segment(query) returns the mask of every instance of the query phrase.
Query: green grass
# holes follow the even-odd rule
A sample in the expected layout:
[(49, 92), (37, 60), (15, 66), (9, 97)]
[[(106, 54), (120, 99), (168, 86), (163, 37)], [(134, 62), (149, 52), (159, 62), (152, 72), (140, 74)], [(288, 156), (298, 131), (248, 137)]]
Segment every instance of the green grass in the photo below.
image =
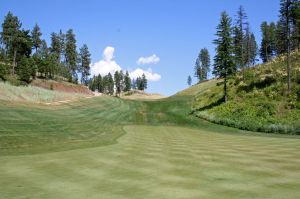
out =
[(33, 86), (27, 85), (29, 86), (14, 86), (8, 83), (0, 82), (0, 100), (11, 101), (29, 102), (32, 103), (49, 103), (57, 101), (68, 100), (73, 99), (82, 98), (86, 95), (83, 94), (77, 93), (68, 93), (56, 91), (53, 91)]
[(297, 198), (300, 193), (300, 166), (300, 139), (225, 134), (176, 126), (124, 126), (126, 134), (118, 139), (118, 143), (109, 146), (34, 155), (0, 157), (0, 192), (1, 198), (29, 198), (33, 199), (62, 198), (66, 199), (97, 198), (218, 198), (226, 199), (243, 198)]
[[(290, 95), (287, 95), (287, 81), (286, 62), (284, 57), (280, 56), (268, 63), (255, 66), (237, 74), (229, 78), (228, 83), (228, 91), (229, 99), (228, 103), (223, 103), (223, 84), (213, 85), (206, 89), (199, 89), (195, 97), (193, 105), (193, 114), (199, 117), (216, 123), (246, 130), (255, 131), (291, 134), (300, 134), (300, 67), (299, 52), (293, 54), (292, 59), (292, 90)], [(198, 87), (201, 88), (201, 84), (204, 86), (210, 83), (200, 83)], [(210, 85), (216, 81), (214, 79)]]
[(33, 199), (62, 198), (66, 199), (87, 198), (187, 198), (293, 198), (297, 198), (300, 194), (300, 166), (300, 139), (296, 136), (265, 134), (244, 131), (210, 123), (195, 117), (189, 114), (193, 94), (186, 93), (159, 100), (142, 101), (127, 100), (105, 96), (79, 100), (71, 103), (52, 106), (14, 102), (0, 100), (0, 198), (10, 199), (27, 198)]

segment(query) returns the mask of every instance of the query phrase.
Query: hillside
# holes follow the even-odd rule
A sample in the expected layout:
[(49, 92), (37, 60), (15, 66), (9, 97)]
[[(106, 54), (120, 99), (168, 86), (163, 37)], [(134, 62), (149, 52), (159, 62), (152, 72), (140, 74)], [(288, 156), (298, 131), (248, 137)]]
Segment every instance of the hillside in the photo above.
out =
[(90, 96), (94, 95), (86, 87), (65, 82), (59, 82), (51, 80), (40, 80), (38, 79), (33, 81), (30, 85), (26, 86), (14, 86), (9, 83), (0, 82), (0, 100), (6, 101), (17, 102), (26, 103), (24, 102), (37, 103), (51, 103), (60, 101), (73, 100)]
[(122, 93), (121, 96), (121, 98), (125, 99), (138, 100), (153, 100), (165, 98), (165, 96), (159, 94), (151, 93), (147, 93), (143, 91), (137, 90), (133, 90), (131, 91)]
[(243, 72), (239, 72), (236, 76), (231, 77), (229, 81), (229, 103), (222, 103), (223, 91), (223, 83), (216, 84), (216, 80), (211, 80), (192, 87), (182, 93), (196, 93), (192, 107), (192, 113), (196, 116), (210, 121), (215, 123), (247, 130), (254, 131), (300, 134), (300, 66), (299, 53), (294, 53), (292, 58), (293, 62), (292, 81), (292, 92), (290, 96), (286, 96), (286, 79), (287, 75), (285, 57), (281, 56), (268, 63), (258, 65)]

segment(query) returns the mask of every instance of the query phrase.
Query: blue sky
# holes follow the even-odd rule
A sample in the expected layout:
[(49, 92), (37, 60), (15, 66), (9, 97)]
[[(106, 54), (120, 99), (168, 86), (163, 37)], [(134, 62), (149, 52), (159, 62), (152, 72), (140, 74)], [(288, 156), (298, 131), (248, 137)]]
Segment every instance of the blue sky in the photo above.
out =
[[(118, 67), (136, 74), (142, 70), (147, 71), (151, 67), (151, 74), (157, 73), (151, 77), (154, 81), (150, 81), (148, 91), (166, 95), (170, 95), (187, 87), (187, 75), (193, 75), (193, 69), (196, 57), (202, 47), (207, 47), (213, 58), (215, 47), (212, 43), (221, 12), (226, 10), (230, 16), (234, 17), (239, 6), (243, 5), (248, 16), (251, 28), (259, 44), (261, 36), (259, 28), (262, 21), (276, 21), (278, 17), (279, 0), (146, 0), (87, 0), (83, 1), (59, 0), (29, 0), (25, 1), (15, 0), (1, 0), (0, 17), (1, 23), (8, 11), (12, 11), (14, 15), (18, 16), (26, 29), (32, 29), (35, 23), (39, 24), (43, 34), (43, 38), (49, 41), (51, 32), (58, 32), (61, 28), (64, 32), (71, 27), (75, 31), (78, 47), (86, 42), (92, 55), (92, 61), (95, 67)], [(155, 54), (159, 58), (158, 63), (138, 64), (137, 60), (141, 57), (147, 57)], [(102, 52), (107, 49), (104, 58)], [(196, 79), (192, 78), (194, 84)]]

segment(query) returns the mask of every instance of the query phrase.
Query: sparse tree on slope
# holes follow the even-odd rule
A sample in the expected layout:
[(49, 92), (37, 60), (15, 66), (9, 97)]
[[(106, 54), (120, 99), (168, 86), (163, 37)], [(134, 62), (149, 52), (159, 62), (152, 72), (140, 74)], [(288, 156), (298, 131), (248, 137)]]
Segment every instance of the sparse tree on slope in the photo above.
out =
[(263, 62), (267, 62), (271, 60), (271, 58), (275, 55), (276, 45), (276, 27), (274, 23), (272, 22), (269, 26), (267, 22), (263, 22), (261, 25), (262, 38), (260, 50), (260, 56)]
[(216, 32), (217, 39), (214, 40), (214, 44), (216, 45), (216, 54), (214, 58), (214, 67), (213, 74), (221, 78), (224, 78), (224, 98), (225, 104), (227, 101), (227, 79), (228, 77), (236, 72), (236, 67), (234, 63), (233, 56), (233, 44), (232, 31), (231, 24), (232, 20), (231, 19), (225, 11), (223, 13), (222, 11), (220, 23), (217, 27), (217, 34)]
[(42, 32), (41, 34), (40, 28), (37, 23), (36, 25), (35, 23), (35, 25), (32, 31), (31, 32), (32, 39), (33, 45), (34, 49), (35, 47), (35, 51), (37, 54), (38, 49), (41, 45), (42, 40), (41, 40), (40, 36), (41, 38)]
[(120, 72), (118, 71), (117, 70), (114, 74), (114, 80), (116, 91), (116, 96), (119, 95), (120, 95), (121, 91), (121, 81)]
[(80, 66), (79, 66), (81, 73), (81, 82), (82, 84), (87, 85), (88, 76), (90, 75), (90, 67), (91, 59), (90, 57), (91, 55), (86, 44), (84, 44), (80, 49), (80, 54), (79, 52), (80, 60)]
[(192, 83), (192, 79), (190, 75), (189, 75), (187, 81), (187, 83), (190, 87)]
[(208, 72), (210, 71), (210, 56), (208, 51), (207, 48), (202, 48), (204, 49), (201, 49), (200, 53), (201, 69), (201, 80), (207, 80), (208, 76)]
[(210, 56), (208, 50), (206, 48), (202, 48), (204, 49), (201, 49), (195, 63), (195, 69), (194, 67), (195, 73), (195, 77), (197, 77), (198, 81), (206, 80), (207, 78), (208, 73), (210, 69)]
[(6, 48), (7, 53), (12, 60), (12, 74), (16, 73), (15, 72), (16, 62), (18, 50), (18, 48), (20, 44), (20, 40), (22, 40), (22, 38), (20, 38), (21, 31), (21, 27), (22, 25), (17, 16), (14, 16), (10, 11), (5, 17), (4, 21), (2, 25), (1, 39), (4, 44)]
[(108, 73), (107, 78), (107, 88), (108, 94), (113, 95), (114, 93), (114, 81), (112, 76), (111, 73)]
[(131, 90), (131, 81), (128, 71), (126, 71), (124, 78), (125, 86), (124, 91), (126, 92)]
[(288, 88), (288, 94), (290, 94), (291, 90), (291, 56), (290, 56), (292, 45), (291, 41), (292, 25), (293, 25), (292, 14), (293, 2), (290, 0), (281, 0), (280, 7), (280, 20), (282, 23), (283, 29), (283, 35), (285, 36), (284, 40), (285, 46), (285, 50), (287, 58), (287, 70), (288, 76), (287, 80)]
[(77, 77), (76, 70), (77, 72), (77, 58), (76, 43), (75, 34), (74, 34), (72, 29), (69, 29), (66, 34), (65, 55), (66, 59), (66, 63), (69, 69), (71, 74), (72, 74), (73, 81), (76, 81)]
[(234, 46), (235, 62), (236, 66), (242, 70), (244, 70), (245, 65), (246, 61), (246, 56), (247, 46), (245, 45), (246, 33), (246, 27), (248, 26), (247, 17), (247, 16), (243, 7), (241, 5), (238, 10), (237, 15), (236, 25), (233, 29)]
[(148, 88), (148, 82), (145, 74), (143, 73), (142, 77), (142, 81), (143, 87), (142, 85), (143, 89), (141, 90), (144, 90)]

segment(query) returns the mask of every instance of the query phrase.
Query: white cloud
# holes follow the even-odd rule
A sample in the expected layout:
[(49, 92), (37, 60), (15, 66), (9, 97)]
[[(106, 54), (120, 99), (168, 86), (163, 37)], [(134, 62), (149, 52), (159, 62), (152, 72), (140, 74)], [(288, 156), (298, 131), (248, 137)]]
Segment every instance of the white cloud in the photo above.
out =
[[(108, 46), (104, 49), (103, 54), (103, 58), (97, 62), (91, 64), (91, 75), (96, 75), (100, 74), (103, 76), (107, 75), (109, 72), (113, 75), (116, 71), (118, 71), (122, 70), (121, 66), (117, 64), (117, 63), (114, 59), (114, 51), (115, 51), (114, 47)], [(141, 77), (143, 73), (145, 74), (147, 79), (150, 81), (158, 81), (161, 79), (161, 75), (158, 74), (153, 72), (151, 68), (149, 68), (146, 70), (144, 70), (140, 68), (136, 68), (136, 69), (129, 73), (130, 77), (136, 79), (137, 77)], [(157, 55), (153, 55), (147, 58), (143, 58), (141, 62), (146, 63), (156, 63), (159, 61), (159, 57), (155, 56)]]
[(121, 70), (121, 67), (113, 60), (114, 56), (114, 50), (116, 50), (112, 47), (108, 46), (104, 49), (103, 54), (103, 59), (95, 63), (91, 64), (91, 73), (92, 75), (96, 75), (100, 74), (102, 75), (106, 75), (110, 72), (112, 74), (114, 74), (116, 70), (117, 71)]
[(144, 73), (146, 77), (149, 81), (159, 81), (161, 79), (161, 75), (157, 74), (158, 73), (153, 73), (151, 68), (148, 68), (148, 70), (144, 70), (140, 68), (138, 68), (133, 71), (129, 73), (130, 77), (136, 79), (137, 77), (141, 77), (143, 74)]
[(148, 57), (141, 57), (137, 60), (137, 64), (142, 65), (147, 64), (151, 64), (151, 63), (155, 64), (159, 62), (160, 60), (160, 58), (154, 54)]

